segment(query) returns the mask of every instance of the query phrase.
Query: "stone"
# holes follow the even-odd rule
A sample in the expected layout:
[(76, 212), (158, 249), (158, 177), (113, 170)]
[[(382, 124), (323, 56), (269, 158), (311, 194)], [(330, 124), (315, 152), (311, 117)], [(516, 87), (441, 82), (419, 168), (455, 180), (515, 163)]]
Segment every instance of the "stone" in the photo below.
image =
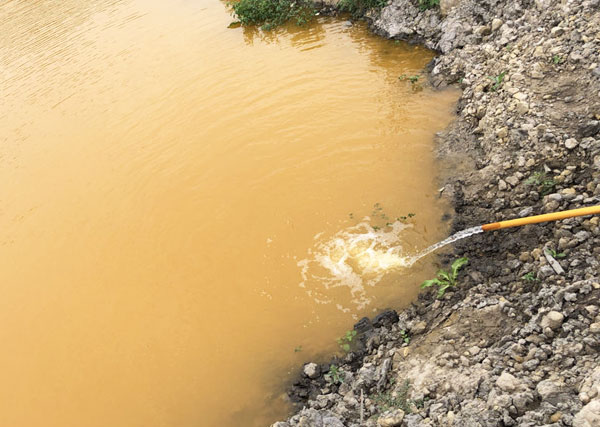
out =
[(536, 391), (544, 401), (548, 400), (553, 397), (554, 397), (562, 392), (562, 386), (549, 379), (538, 382), (536, 387)]
[(460, 0), (440, 0), (439, 4), (440, 10), (441, 15), (444, 16), (448, 15), (449, 12), (460, 3)]
[(564, 34), (564, 28), (557, 26), (551, 29), (551, 36), (554, 37), (558, 37)]
[(314, 379), (320, 376), (320, 366), (315, 363), (307, 363), (304, 367), (303, 371), (305, 375), (309, 378)]
[(595, 322), (597, 323), (592, 323), (589, 328), (590, 333), (595, 334), (600, 334), (600, 322)]
[(550, 329), (555, 330), (561, 326), (565, 317), (562, 313), (555, 311), (551, 311), (542, 317), (542, 319), (539, 325), (543, 328), (549, 327)]
[(526, 114), (529, 110), (529, 104), (526, 102), (521, 101), (517, 101), (515, 105), (515, 110), (516, 108), (517, 113), (522, 114)]
[(599, 133), (600, 131), (600, 121), (596, 120), (592, 120), (584, 123), (579, 126), (578, 131), (579, 135), (582, 137), (591, 137)]
[(353, 329), (357, 331), (359, 333), (364, 333), (372, 329), (373, 329), (373, 325), (368, 317), (363, 317), (354, 325)]
[(418, 322), (412, 326), (411, 326), (409, 330), (411, 334), (416, 335), (423, 333), (427, 328), (427, 324), (425, 321), (421, 321), (419, 322)]
[(405, 415), (404, 411), (400, 409), (393, 410), (387, 411), (380, 415), (377, 421), (377, 425), (380, 427), (394, 427), (401, 426), (403, 420)]
[(565, 141), (565, 147), (570, 150), (574, 149), (575, 148), (579, 145), (579, 143), (576, 139), (572, 138), (570, 138)]
[(497, 18), (494, 18), (492, 21), (491, 28), (492, 32), (494, 32), (498, 30), (503, 24), (504, 23), (501, 19)]
[(502, 390), (506, 392), (512, 392), (521, 388), (522, 384), (521, 381), (509, 373), (505, 371), (500, 375), (496, 381), (496, 385)]
[(372, 322), (374, 327), (390, 326), (393, 324), (398, 322), (399, 317), (396, 311), (388, 309), (374, 317)]
[(600, 399), (594, 399), (582, 408), (575, 416), (573, 420), (572, 427), (595, 427), (600, 426)]

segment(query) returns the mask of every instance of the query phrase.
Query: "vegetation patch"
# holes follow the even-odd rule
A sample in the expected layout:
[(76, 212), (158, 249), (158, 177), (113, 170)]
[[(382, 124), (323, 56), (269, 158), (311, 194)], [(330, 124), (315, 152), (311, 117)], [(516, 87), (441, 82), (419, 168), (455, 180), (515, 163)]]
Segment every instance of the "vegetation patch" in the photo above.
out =
[(315, 10), (311, 1), (307, 0), (242, 0), (231, 4), (235, 15), (242, 25), (254, 25), (259, 26), (265, 30), (269, 30), (281, 25), (289, 21), (295, 22), (298, 25), (303, 25), (310, 21), (315, 15)]
[(423, 11), (434, 8), (439, 6), (440, 2), (440, 0), (419, 0), (419, 8)]
[(438, 298), (442, 298), (448, 288), (455, 287), (457, 284), (457, 279), (459, 270), (466, 264), (468, 263), (468, 258), (464, 257), (456, 260), (452, 263), (450, 272), (443, 270), (438, 270), (436, 278), (424, 281), (421, 285), (421, 288), (425, 288), (430, 287), (434, 285), (438, 285)]
[(339, 9), (351, 13), (355, 17), (364, 15), (368, 10), (375, 9), (380, 9), (387, 4), (387, 0), (341, 0), (338, 5)]

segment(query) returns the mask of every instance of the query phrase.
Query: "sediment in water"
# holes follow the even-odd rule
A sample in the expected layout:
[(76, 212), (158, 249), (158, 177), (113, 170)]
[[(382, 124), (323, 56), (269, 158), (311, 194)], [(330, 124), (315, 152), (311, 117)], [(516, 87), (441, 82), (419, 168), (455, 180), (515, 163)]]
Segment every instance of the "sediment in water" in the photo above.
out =
[[(438, 301), (433, 291), (424, 293), (407, 309), (371, 320), (365, 318), (355, 325), (360, 337), (356, 349), (334, 361), (344, 381), (332, 383), (328, 364), (322, 365), (317, 376), (305, 369), (291, 389), (291, 397), (306, 408), (276, 427), (304, 425), (366, 426), (385, 425), (462, 425), (466, 426), (539, 425), (591, 426), (598, 421), (600, 372), (600, 230), (597, 218), (580, 218), (479, 235), (454, 243), (454, 254), (442, 257), (443, 263), (467, 255), (470, 264), (459, 277), (459, 285)], [(600, 14), (598, 0), (575, 2), (465, 0), (441, 2), (441, 10), (422, 11), (409, 0), (395, 0), (370, 20), (373, 30), (383, 36), (420, 42), (442, 53), (432, 63), (430, 81), (434, 85), (458, 84), (464, 90), (457, 107), (457, 120), (437, 139), (444, 193), (455, 206), (454, 232), (481, 223), (599, 203), (600, 194), (600, 68), (598, 63)], [(559, 274), (548, 264), (544, 251), (548, 247), (566, 272)], [(494, 79), (505, 73), (501, 83)]]

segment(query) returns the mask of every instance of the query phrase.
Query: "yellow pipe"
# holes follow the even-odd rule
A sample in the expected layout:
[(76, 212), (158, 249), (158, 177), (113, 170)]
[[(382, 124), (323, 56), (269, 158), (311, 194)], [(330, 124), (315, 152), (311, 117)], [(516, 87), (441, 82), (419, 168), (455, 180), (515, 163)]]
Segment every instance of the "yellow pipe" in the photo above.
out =
[(554, 221), (568, 218), (586, 215), (600, 214), (600, 205), (596, 206), (575, 209), (564, 211), (532, 216), (510, 220), (486, 224), (482, 226), (483, 231), (490, 231), (512, 227), (538, 223), (550, 221)]

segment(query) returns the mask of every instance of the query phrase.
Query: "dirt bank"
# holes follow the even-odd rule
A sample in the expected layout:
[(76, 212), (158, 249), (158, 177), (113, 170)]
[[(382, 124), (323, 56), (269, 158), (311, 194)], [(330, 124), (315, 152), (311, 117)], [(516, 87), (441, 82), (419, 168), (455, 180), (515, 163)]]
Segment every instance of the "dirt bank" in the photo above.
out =
[[(600, 217), (574, 219), (480, 235), (454, 245), (454, 253), (441, 259), (448, 263), (462, 255), (471, 260), (461, 273), (459, 286), (438, 300), (434, 291), (423, 293), (417, 302), (400, 313), (389, 311), (372, 320), (362, 319), (355, 327), (359, 335), (351, 352), (331, 370), (330, 365), (307, 364), (289, 394), (302, 410), (275, 427), (304, 426), (409, 426), (432, 425), (480, 426), (600, 426)], [(430, 81), (435, 87), (456, 84), (464, 90), (457, 106), (457, 120), (437, 138), (445, 198), (449, 197), (455, 206), (454, 230), (506, 218), (600, 204), (600, 1), (494, 0), (442, 0), (439, 8), (422, 12), (414, 0), (393, 0), (381, 12), (369, 15), (372, 30), (383, 36), (421, 43), (441, 53), (432, 63)]]

